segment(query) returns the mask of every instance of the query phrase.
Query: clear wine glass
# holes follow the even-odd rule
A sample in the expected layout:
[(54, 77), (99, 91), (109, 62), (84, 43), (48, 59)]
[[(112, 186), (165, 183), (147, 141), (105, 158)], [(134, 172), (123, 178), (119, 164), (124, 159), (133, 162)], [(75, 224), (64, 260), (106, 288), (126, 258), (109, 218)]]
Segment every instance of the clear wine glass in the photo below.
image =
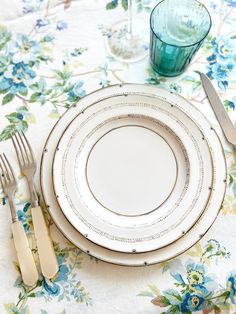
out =
[(148, 53), (148, 29), (143, 20), (137, 18), (133, 18), (133, 0), (128, 0), (128, 18), (120, 21), (111, 26), (110, 31), (110, 36), (106, 36), (106, 47), (109, 53), (116, 59), (123, 62), (129, 63), (138, 61), (144, 58)]

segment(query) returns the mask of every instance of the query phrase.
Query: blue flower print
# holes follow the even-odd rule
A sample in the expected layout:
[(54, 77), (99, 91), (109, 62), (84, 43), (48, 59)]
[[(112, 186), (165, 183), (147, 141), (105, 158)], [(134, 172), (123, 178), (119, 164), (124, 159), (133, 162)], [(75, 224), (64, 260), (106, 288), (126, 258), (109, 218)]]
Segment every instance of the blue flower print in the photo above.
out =
[(227, 110), (235, 110), (235, 101), (233, 100), (226, 100), (223, 102), (226, 109)]
[(227, 286), (226, 289), (228, 293), (228, 296), (233, 304), (235, 304), (236, 302), (235, 303), (236, 289), (236, 274), (232, 274), (228, 277), (226, 285)]
[(83, 84), (83, 82), (82, 81), (78, 81), (68, 93), (68, 100), (71, 102), (75, 101), (82, 97), (86, 95), (86, 93), (84, 89), (82, 88)]
[(208, 77), (212, 79), (214, 78), (218, 81), (218, 85), (222, 90), (226, 90), (226, 89), (228, 86), (228, 73), (233, 69), (234, 65), (233, 63), (217, 63), (219, 62), (212, 64), (211, 70), (207, 73)]
[(210, 2), (209, 4), (210, 8), (212, 8), (214, 11), (217, 7), (217, 6), (214, 2)]
[(234, 68), (234, 64), (231, 62), (227, 63), (225, 62), (221, 63), (219, 62), (215, 62), (211, 65), (210, 70), (211, 71), (208, 71), (207, 75), (210, 79), (214, 79), (215, 78), (218, 82), (219, 87), (224, 90), (228, 87), (228, 75), (230, 71)]
[(169, 262), (165, 270), (171, 271), (170, 274), (175, 280), (174, 285), (177, 288), (165, 290), (161, 292), (155, 284), (150, 284), (148, 290), (143, 291), (138, 295), (152, 297), (151, 303), (161, 308), (165, 308), (165, 312), (160, 309), (159, 313), (172, 314), (183, 313), (190, 314), (195, 312), (202, 313), (210, 313), (214, 312), (221, 313), (221, 306), (228, 309), (232, 309), (232, 304), (236, 304), (236, 273), (232, 272), (227, 276), (226, 287), (223, 289), (215, 280), (215, 275), (207, 274), (208, 270), (203, 261), (207, 259), (208, 263), (213, 257), (217, 258), (221, 257), (226, 258), (230, 257), (230, 252), (227, 252), (226, 248), (214, 239), (209, 239), (203, 249), (198, 243), (196, 246), (196, 251), (190, 251), (190, 256), (199, 256), (199, 262), (195, 262), (191, 259), (187, 260), (185, 267), (178, 259), (173, 262)]
[(39, 11), (40, 8), (42, 3), (45, 1), (43, 0), (21, 0), (23, 4), (24, 4), (22, 8), (22, 12), (25, 14), (31, 13), (37, 11)]
[(68, 279), (69, 269), (66, 264), (63, 264), (59, 266), (59, 271), (57, 276), (55, 280), (52, 281), (47, 279), (43, 277), (42, 284), (42, 286), (47, 293), (47, 294), (55, 296), (58, 296), (60, 293), (60, 287), (59, 283), (62, 283), (67, 282)]
[(236, 8), (236, 0), (222, 0), (228, 4), (228, 6), (235, 8)]
[(2, 206), (6, 205), (6, 197), (3, 196), (1, 192), (2, 192), (0, 188), (0, 205), (4, 205)]
[(24, 62), (26, 65), (30, 62), (34, 62), (36, 59), (41, 50), (41, 48), (38, 42), (34, 40), (30, 40), (26, 35), (20, 35), (19, 34), (16, 41), (11, 41), (9, 44), (9, 52), (12, 56), (12, 61), (13, 63), (17, 63)]
[(37, 19), (36, 22), (36, 27), (39, 28), (43, 27), (48, 25), (50, 23), (48, 21), (40, 18), (41, 19)]
[(55, 282), (58, 282), (62, 281), (66, 282), (68, 278), (69, 269), (68, 268), (65, 264), (63, 264), (59, 266), (59, 270), (56, 280), (55, 278)]
[(18, 210), (17, 213), (19, 221), (23, 222), (26, 218), (24, 217), (26, 216), (24, 212), (20, 210)]
[(68, 254), (63, 254), (61, 255), (57, 255), (57, 260), (59, 265), (60, 265), (64, 262), (65, 262), (68, 257)]
[(229, 59), (233, 58), (235, 56), (236, 50), (235, 46), (231, 38), (226, 36), (221, 36), (217, 38), (214, 38), (212, 41), (213, 54), (215, 54), (218, 58), (222, 60)]
[(190, 287), (192, 288), (190, 289), (192, 293), (199, 295), (207, 295), (208, 291), (206, 287), (204, 285), (200, 285), (194, 284)]
[(207, 74), (210, 79), (217, 79), (218, 85), (221, 89), (226, 90), (228, 86), (228, 77), (230, 73), (234, 68), (234, 64), (235, 64), (234, 60), (236, 53), (236, 49), (232, 39), (226, 36), (220, 36), (215, 38), (211, 41), (212, 47), (212, 54), (207, 57), (208, 65), (209, 70)]
[[(79, 303), (84, 303), (87, 305), (92, 305), (92, 301), (90, 296), (81, 282), (78, 272), (78, 268), (80, 267), (82, 260), (81, 251), (77, 248), (71, 246), (65, 247), (62, 250), (57, 243), (54, 243), (54, 246), (59, 265), (59, 271), (57, 275), (52, 279), (47, 279), (41, 273), (37, 284), (33, 287), (29, 287), (24, 284), (20, 275), (15, 282), (15, 287), (21, 288), (21, 291), (18, 296), (18, 300), (16, 310), (14, 310), (14, 313), (19, 313), (23, 314), (22, 309), (26, 301), (30, 298), (41, 298), (48, 302), (52, 300), (55, 302), (59, 302), (63, 300), (70, 302), (71, 301)], [(28, 203), (24, 207), (23, 211), (27, 211)], [(14, 306), (14, 303), (9, 304)]]
[(33, 7), (29, 6), (28, 7), (24, 6), (22, 9), (23, 14), (27, 14), (33, 12)]
[(3, 91), (11, 90), (10, 91), (11, 94), (15, 94), (19, 92), (22, 93), (27, 93), (27, 87), (31, 84), (33, 79), (36, 75), (34, 71), (26, 64), (22, 62), (15, 64), (10, 64), (7, 69), (0, 78), (0, 89)]
[[(31, 215), (29, 213), (30, 204), (28, 201), (24, 206), (22, 210), (18, 210), (17, 213), (19, 221), (21, 221), (24, 227), (25, 231), (28, 231), (30, 228), (31, 219)], [(17, 118), (21, 120), (24, 118), (22, 114), (20, 113), (18, 113)]]
[(214, 63), (211, 70), (213, 75), (217, 77), (218, 79), (222, 80), (227, 78), (228, 76), (228, 72), (232, 70), (234, 66), (233, 62), (228, 62), (230, 63)]
[(42, 286), (46, 292), (50, 295), (57, 296), (60, 294), (60, 286), (54, 282), (52, 282), (48, 279), (44, 278), (43, 277)]
[(186, 313), (198, 311), (202, 310), (204, 307), (204, 305), (205, 301), (203, 296), (195, 294), (190, 294), (188, 291), (184, 296), (182, 301), (180, 305), (179, 304), (179, 309), (181, 313)]
[(62, 21), (58, 21), (57, 24), (56, 29), (60, 31), (66, 29), (68, 26), (66, 22)]
[(205, 283), (204, 277), (205, 273), (205, 269), (203, 265), (201, 264), (188, 264), (187, 267), (187, 277), (189, 284), (190, 287), (194, 285), (201, 285)]
[(81, 97), (85, 96), (86, 93), (85, 90), (82, 89), (83, 83), (84, 82), (80, 81), (78, 82), (74, 85), (73, 92), (77, 97)]

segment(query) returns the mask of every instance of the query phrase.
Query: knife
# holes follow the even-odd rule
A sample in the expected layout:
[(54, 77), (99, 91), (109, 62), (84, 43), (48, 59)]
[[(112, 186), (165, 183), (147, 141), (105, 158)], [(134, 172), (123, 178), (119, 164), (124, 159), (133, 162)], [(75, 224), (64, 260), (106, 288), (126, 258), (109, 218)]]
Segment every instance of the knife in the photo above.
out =
[(204, 73), (200, 73), (200, 77), (202, 82), (203, 87), (207, 96), (211, 106), (219, 123), (226, 138), (228, 142), (232, 144), (235, 150), (236, 148), (236, 130), (232, 122), (229, 117), (227, 112), (214, 87), (211, 82), (208, 78)]

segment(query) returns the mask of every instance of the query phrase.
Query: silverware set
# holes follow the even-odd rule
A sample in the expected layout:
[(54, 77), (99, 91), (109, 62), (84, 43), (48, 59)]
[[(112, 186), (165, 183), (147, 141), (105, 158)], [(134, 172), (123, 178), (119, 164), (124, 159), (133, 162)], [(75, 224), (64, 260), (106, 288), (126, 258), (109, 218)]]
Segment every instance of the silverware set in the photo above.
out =
[[(15, 150), (22, 175), (26, 177), (30, 194), (32, 208), (31, 209), (33, 224), (41, 270), (43, 276), (49, 279), (55, 277), (58, 271), (58, 265), (57, 260), (53, 246), (39, 201), (37, 193), (34, 184), (34, 177), (37, 165), (34, 156), (32, 149), (26, 137), (23, 132), (18, 132), (12, 137), (12, 141)], [(38, 280), (38, 272), (22, 223), (19, 221), (14, 204), (14, 196), (17, 186), (17, 180), (11, 165), (5, 154), (0, 155), (0, 172), (1, 170), (0, 180), (1, 186), (7, 197), (11, 213), (12, 221), (12, 228), (13, 238), (23, 281), (26, 285), (31, 286), (35, 285)]]

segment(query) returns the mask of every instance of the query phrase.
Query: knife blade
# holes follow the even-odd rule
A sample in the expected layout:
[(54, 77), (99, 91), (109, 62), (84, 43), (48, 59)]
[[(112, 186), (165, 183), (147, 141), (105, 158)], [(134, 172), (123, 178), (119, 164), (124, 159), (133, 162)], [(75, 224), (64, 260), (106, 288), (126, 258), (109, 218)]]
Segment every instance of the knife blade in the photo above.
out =
[(204, 73), (200, 73), (200, 77), (202, 82), (203, 87), (207, 96), (211, 106), (219, 123), (224, 134), (228, 142), (232, 144), (235, 150), (236, 148), (236, 130), (232, 122), (229, 117), (227, 112), (214, 87), (211, 82), (208, 78)]

